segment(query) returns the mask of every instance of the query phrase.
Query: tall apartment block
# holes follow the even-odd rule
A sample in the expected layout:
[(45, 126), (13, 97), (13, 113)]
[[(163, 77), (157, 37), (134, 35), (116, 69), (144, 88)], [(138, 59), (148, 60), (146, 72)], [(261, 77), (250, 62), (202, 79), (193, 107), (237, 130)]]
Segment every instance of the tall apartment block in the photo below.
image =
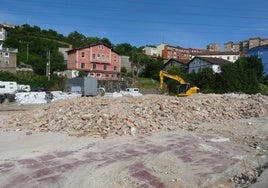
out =
[(245, 52), (245, 53), (250, 49), (260, 46), (262, 46), (268, 44), (268, 39), (262, 39), (259, 37), (253, 37), (255, 38), (250, 38), (247, 40), (240, 41), (236, 43), (235, 43), (231, 41), (224, 44), (224, 51), (229, 52)]

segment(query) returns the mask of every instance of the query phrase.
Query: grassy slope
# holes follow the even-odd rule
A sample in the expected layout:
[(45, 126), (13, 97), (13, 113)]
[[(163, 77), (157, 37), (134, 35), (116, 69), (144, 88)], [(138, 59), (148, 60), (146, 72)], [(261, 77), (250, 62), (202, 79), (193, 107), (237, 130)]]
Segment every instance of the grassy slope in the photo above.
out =
[[(134, 87), (136, 87), (140, 89), (140, 91), (147, 93), (147, 92), (150, 93), (159, 93), (159, 89), (158, 91), (159, 86), (159, 82), (158, 80), (154, 80), (149, 78), (138, 78), (138, 79), (135, 83)], [(263, 84), (260, 84), (261, 92), (264, 95), (268, 95), (268, 86)]]

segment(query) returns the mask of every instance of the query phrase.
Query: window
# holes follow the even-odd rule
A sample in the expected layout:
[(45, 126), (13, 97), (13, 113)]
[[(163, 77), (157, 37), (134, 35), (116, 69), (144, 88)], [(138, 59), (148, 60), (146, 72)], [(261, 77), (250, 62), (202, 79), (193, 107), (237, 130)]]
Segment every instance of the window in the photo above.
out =
[(7, 60), (5, 60), (5, 64), (9, 64), (9, 61)]
[(7, 52), (5, 52), (5, 57), (9, 57), (9, 53)]
[(85, 57), (85, 52), (82, 52), (81, 55), (81, 57)]
[(105, 74), (105, 77), (108, 78), (109, 78), (109, 74)]
[(93, 64), (93, 70), (96, 70), (96, 64)]
[(85, 67), (85, 63), (81, 63), (81, 68), (84, 69)]
[(92, 59), (95, 59), (96, 58), (96, 54), (92, 54)]
[(99, 61), (100, 58), (100, 54), (97, 54), (97, 58)]
[(97, 77), (101, 77), (101, 74), (99, 73), (97, 73)]
[(117, 66), (114, 66), (114, 71), (117, 71)]
[(105, 55), (102, 55), (102, 61), (105, 61)]
[(100, 49), (104, 49), (104, 46), (103, 45), (99, 45), (98, 48)]
[(230, 60), (230, 58), (231, 57), (227, 56), (227, 60)]
[(107, 65), (104, 65), (103, 68), (103, 70), (107, 70)]
[(106, 60), (109, 61), (109, 55), (106, 55)]
[(117, 60), (117, 57), (115, 55), (114, 57), (114, 62), (118, 61)]

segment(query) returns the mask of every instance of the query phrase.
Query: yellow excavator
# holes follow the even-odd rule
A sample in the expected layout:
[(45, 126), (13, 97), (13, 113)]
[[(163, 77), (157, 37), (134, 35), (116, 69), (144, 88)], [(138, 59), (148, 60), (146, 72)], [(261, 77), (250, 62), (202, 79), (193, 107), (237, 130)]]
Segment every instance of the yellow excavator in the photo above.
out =
[(178, 96), (180, 97), (189, 96), (197, 93), (201, 90), (198, 87), (194, 86), (195, 87), (190, 87), (190, 84), (185, 82), (184, 79), (177, 75), (172, 75), (165, 71), (161, 70), (160, 70), (159, 74), (160, 80), (160, 85), (159, 89), (162, 90), (163, 90), (163, 85), (164, 77), (166, 77), (175, 80), (179, 82), (179, 87)]

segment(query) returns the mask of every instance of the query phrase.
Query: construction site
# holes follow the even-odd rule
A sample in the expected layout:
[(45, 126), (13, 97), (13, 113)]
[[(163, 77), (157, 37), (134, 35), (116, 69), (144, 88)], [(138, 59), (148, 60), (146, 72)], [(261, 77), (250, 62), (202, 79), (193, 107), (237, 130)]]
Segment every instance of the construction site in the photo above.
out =
[(0, 187), (125, 187), (142, 188), (215, 187), (267, 187), (268, 165), (267, 151), (268, 147), (268, 97), (260, 94), (251, 95), (231, 93), (227, 94), (203, 94), (199, 93), (188, 97), (181, 97), (151, 94), (137, 96), (107, 97), (103, 96), (89, 97), (79, 97), (54, 101), (48, 104), (31, 105), (1, 104), (0, 117), (0, 153), (1, 157), (0, 166)]

